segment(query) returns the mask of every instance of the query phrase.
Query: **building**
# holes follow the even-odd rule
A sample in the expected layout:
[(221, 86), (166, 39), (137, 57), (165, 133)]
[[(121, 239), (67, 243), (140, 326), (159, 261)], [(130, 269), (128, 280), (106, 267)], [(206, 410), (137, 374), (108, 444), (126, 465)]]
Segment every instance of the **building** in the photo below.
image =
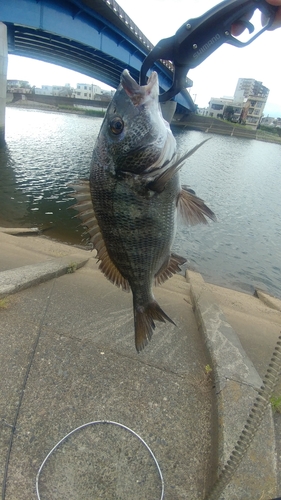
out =
[(261, 124), (264, 125), (271, 127), (274, 127), (281, 128), (281, 118), (269, 117), (268, 115), (267, 117), (263, 117), (261, 120)]
[(250, 95), (247, 100), (244, 106), (243, 111), (243, 120), (247, 126), (248, 124), (256, 129), (260, 122), (263, 115), (263, 111), (267, 100), (262, 97)]
[(88, 99), (92, 100), (97, 98), (97, 96), (101, 96), (102, 94), (102, 90), (99, 86), (92, 84), (88, 84), (78, 83), (74, 92), (75, 97), (77, 97), (81, 99)]
[(115, 91), (116, 90), (108, 90), (102, 89), (97, 85), (94, 84), (78, 83), (75, 90), (74, 91), (74, 97), (76, 97), (80, 99), (97, 100), (108, 102), (112, 97)]
[(237, 84), (233, 98), (211, 98), (208, 109), (208, 116), (219, 118), (225, 118), (231, 114), (231, 121), (245, 124), (255, 129), (257, 128), (263, 115), (263, 111), (269, 94), (269, 89), (262, 85), (262, 82), (247, 78), (239, 78)]
[(262, 85), (262, 82), (247, 78), (239, 78), (237, 84), (234, 96), (240, 96), (242, 95), (245, 101), (243, 109), (242, 118), (246, 125), (249, 125), (256, 129), (260, 122), (263, 115), (264, 108), (269, 94), (269, 89)]
[(206, 115), (211, 117), (218, 118), (222, 119), (226, 117), (227, 108), (233, 108), (232, 121), (239, 122), (244, 103), (243, 101), (235, 100), (231, 97), (217, 98), (212, 97), (209, 103), (209, 107), (208, 107)]
[(72, 97), (73, 93), (73, 89), (71, 88), (70, 84), (65, 84), (64, 86), (50, 85), (43, 85), (39, 88), (35, 87), (35, 94), (39, 95), (58, 96)]
[(31, 87), (28, 81), (16, 80), (7, 80), (7, 92), (11, 93), (15, 92), (16, 93), (31, 93), (32, 91)]
[(254, 80), (255, 79), (245, 78), (239, 78), (237, 84), (234, 95), (234, 98), (238, 92), (240, 96), (242, 92), (243, 98), (247, 98), (251, 96), (257, 96), (267, 98), (269, 93), (269, 89), (268, 89), (262, 85), (262, 82)]
[(197, 107), (196, 112), (196, 114), (203, 116), (207, 116), (208, 114), (208, 108), (201, 108)]

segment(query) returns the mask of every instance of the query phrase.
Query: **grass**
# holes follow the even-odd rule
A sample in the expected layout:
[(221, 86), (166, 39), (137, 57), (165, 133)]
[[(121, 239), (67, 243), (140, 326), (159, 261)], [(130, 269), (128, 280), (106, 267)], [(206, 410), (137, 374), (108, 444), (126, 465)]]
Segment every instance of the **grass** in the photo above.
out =
[(276, 127), (271, 127), (263, 125), (260, 125), (260, 126), (259, 130), (264, 132), (270, 134), (276, 135), (281, 138), (281, 129)]
[(270, 399), (270, 404), (271, 402), (272, 409), (274, 413), (281, 413), (281, 396), (272, 396)]
[(0, 299), (0, 310), (3, 309), (7, 309), (9, 304), (8, 298), (2, 298), (4, 299)]
[(75, 262), (71, 262), (68, 267), (67, 271), (67, 275), (68, 274), (74, 273), (77, 269), (77, 263)]
[(76, 107), (68, 105), (59, 104), (58, 106), (58, 110), (64, 110), (74, 112), (78, 112), (88, 116), (102, 117), (105, 115), (105, 111), (102, 109), (98, 110), (94, 109), (88, 109)]
[[(93, 116), (102, 117), (105, 115), (105, 111), (101, 110), (93, 110), (87, 109), (85, 110), (84, 110), (85, 115)], [(78, 109), (84, 111), (81, 108), (78, 108)]]
[(212, 372), (212, 369), (208, 363), (205, 367), (205, 372), (207, 375)]
[(264, 130), (257, 129), (257, 138), (268, 140), (272, 142), (279, 143), (281, 144), (281, 137), (274, 133), (270, 133)]

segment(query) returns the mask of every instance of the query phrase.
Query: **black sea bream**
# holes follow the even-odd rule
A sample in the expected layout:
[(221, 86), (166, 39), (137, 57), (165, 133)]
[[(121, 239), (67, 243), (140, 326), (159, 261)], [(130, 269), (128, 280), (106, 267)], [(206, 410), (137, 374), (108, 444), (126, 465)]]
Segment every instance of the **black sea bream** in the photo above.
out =
[(160, 307), (154, 298), (152, 291), (152, 286), (163, 282), (177, 272), (186, 259), (173, 253), (172, 249), (176, 228), (176, 218), (178, 209), (189, 224), (206, 223), (205, 215), (215, 220), (213, 212), (190, 190), (180, 187), (179, 171), (183, 161), (195, 151), (199, 146), (180, 158), (177, 154), (176, 142), (173, 136), (168, 123), (163, 119), (158, 101), (158, 74), (153, 71), (146, 86), (139, 86), (126, 69), (121, 76), (121, 82), (109, 106), (94, 148), (91, 165), (90, 182), (83, 182), (75, 186), (77, 202), (75, 206), (83, 223), (87, 227), (100, 264), (99, 268), (111, 282), (133, 293), (133, 301), (136, 350), (141, 351), (151, 338), (155, 325), (154, 321), (173, 322)]

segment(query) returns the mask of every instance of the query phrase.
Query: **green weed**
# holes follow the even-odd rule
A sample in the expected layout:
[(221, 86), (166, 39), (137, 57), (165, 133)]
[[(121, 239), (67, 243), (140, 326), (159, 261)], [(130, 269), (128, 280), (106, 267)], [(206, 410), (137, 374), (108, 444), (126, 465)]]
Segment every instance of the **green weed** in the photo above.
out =
[(207, 375), (212, 372), (212, 369), (208, 363), (205, 367), (205, 372)]
[(75, 262), (71, 262), (68, 267), (67, 271), (67, 275), (68, 274), (74, 273), (77, 269), (77, 263)]
[(7, 309), (9, 304), (8, 298), (2, 298), (4, 299), (0, 299), (0, 310), (3, 309)]
[(270, 398), (270, 402), (272, 407), (273, 412), (276, 412), (281, 413), (281, 396), (273, 396)]

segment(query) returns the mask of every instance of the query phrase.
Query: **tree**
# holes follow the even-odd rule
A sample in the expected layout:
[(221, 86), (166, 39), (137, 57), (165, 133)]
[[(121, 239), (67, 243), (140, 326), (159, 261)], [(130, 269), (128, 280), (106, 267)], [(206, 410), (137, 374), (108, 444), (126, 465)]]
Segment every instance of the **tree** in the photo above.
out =
[(225, 120), (231, 121), (233, 117), (235, 111), (233, 107), (234, 106), (228, 105), (224, 110), (223, 116)]
[(29, 82), (25, 81), (21, 81), (19, 82), (20, 84), (20, 88), (29, 89), (32, 87), (30, 85)]

